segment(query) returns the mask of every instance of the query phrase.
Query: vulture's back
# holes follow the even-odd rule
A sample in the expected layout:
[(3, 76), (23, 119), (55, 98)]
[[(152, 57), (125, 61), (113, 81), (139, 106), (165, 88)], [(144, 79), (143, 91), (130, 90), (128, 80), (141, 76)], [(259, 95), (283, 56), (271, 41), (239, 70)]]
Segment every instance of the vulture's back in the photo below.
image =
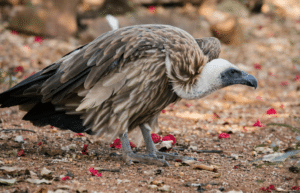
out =
[[(180, 82), (193, 82), (195, 77), (199, 75), (202, 65), (209, 60), (203, 53), (194, 38), (181, 29), (165, 25), (139, 25), (119, 29), (105, 33), (90, 43), (75, 50), (66, 55), (56, 62), (21, 82), (12, 88), (0, 94), (0, 100), (1, 108), (19, 105), (21, 110), (28, 111), (22, 119), (30, 121), (37, 126), (51, 125), (63, 129), (67, 129), (77, 132), (85, 132), (100, 135), (106, 134), (112, 137), (133, 129), (140, 124), (148, 122), (153, 127), (157, 126), (157, 118), (162, 109), (178, 99), (170, 84), (170, 78)], [(172, 74), (167, 76), (165, 64), (166, 53), (170, 56), (173, 65)]]

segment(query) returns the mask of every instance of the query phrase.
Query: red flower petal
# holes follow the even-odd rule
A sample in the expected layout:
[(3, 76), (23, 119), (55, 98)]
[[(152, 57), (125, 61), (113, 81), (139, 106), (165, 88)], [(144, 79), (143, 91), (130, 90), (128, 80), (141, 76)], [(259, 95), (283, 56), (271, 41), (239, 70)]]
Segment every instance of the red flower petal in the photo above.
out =
[(43, 38), (39, 36), (36, 36), (34, 40), (34, 42), (41, 43), (43, 40)]
[(135, 148), (137, 146), (132, 142), (130, 140), (129, 144), (130, 143), (131, 148)]
[(22, 149), (20, 149), (17, 154), (18, 157), (19, 155), (19, 157), (23, 155), (24, 154), (24, 150)]
[(295, 82), (296, 81), (300, 82), (300, 75), (298, 73), (295, 78)]
[(162, 110), (162, 113), (166, 113), (166, 110)]
[(193, 105), (190, 103), (186, 103), (185, 106), (187, 107), (191, 107)]
[(121, 143), (120, 138), (119, 140), (118, 138), (114, 140), (113, 144), (110, 145), (111, 148), (114, 148), (121, 149)]
[(14, 72), (24, 72), (24, 68), (22, 66), (18, 66), (14, 68)]
[(84, 136), (84, 134), (82, 133), (76, 133), (76, 135), (75, 133), (73, 137), (78, 136)]
[(152, 6), (150, 6), (147, 8), (149, 12), (154, 13), (156, 11), (154, 6), (150, 5)]
[(161, 141), (161, 137), (157, 134), (153, 133), (151, 135), (152, 140), (155, 144), (160, 142)]
[(277, 113), (275, 109), (273, 108), (269, 109), (267, 112), (266, 110), (266, 114), (271, 115), (272, 114), (276, 114)]
[(84, 144), (82, 151), (82, 154), (85, 155), (87, 153), (88, 145)]
[(162, 141), (170, 141), (172, 139), (168, 136), (164, 136), (162, 139)]
[(39, 142), (38, 145), (41, 146), (42, 144), (42, 142)]
[(69, 176), (66, 176), (62, 178), (63, 181), (68, 180), (70, 180)]
[(288, 86), (289, 82), (288, 84), (288, 81), (283, 81), (279, 84), (282, 86)]
[(96, 170), (93, 168), (89, 168), (89, 170), (93, 176), (101, 177), (102, 175), (102, 173), (98, 173), (98, 170)]
[(226, 133), (223, 133), (219, 134), (218, 138), (220, 139), (225, 138), (230, 138), (230, 135)]
[(256, 126), (260, 127), (264, 127), (264, 125), (260, 123), (259, 119), (258, 118), (256, 124), (255, 122), (253, 126), (256, 127)]
[(176, 138), (171, 134), (168, 134), (170, 135), (166, 135), (173, 141), (172, 144), (173, 146), (176, 142)]
[(255, 69), (260, 70), (261, 70), (261, 65), (257, 63), (255, 63), (254, 66)]

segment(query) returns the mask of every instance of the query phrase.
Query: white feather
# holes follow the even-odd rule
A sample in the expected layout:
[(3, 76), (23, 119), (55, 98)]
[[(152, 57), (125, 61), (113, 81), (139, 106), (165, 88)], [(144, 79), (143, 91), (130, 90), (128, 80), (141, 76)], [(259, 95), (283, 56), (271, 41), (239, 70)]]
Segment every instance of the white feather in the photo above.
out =
[[(238, 69), (238, 67), (237, 67), (226, 60), (222, 59), (215, 59), (205, 65), (195, 86), (193, 86), (190, 90), (186, 91), (185, 88), (182, 87), (173, 83), (173, 88), (177, 95), (184, 99), (196, 99), (204, 97), (217, 90), (221, 88), (222, 88), (221, 73), (224, 71), (229, 68), (233, 68)], [(170, 67), (167, 63), (168, 60), (166, 56), (166, 67), (168, 72)]]

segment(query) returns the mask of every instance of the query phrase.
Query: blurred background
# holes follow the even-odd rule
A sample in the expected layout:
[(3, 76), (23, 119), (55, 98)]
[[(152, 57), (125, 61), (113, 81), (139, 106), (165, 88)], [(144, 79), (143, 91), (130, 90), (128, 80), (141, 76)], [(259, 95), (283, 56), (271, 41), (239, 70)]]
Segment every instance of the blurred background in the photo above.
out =
[[(219, 38), (226, 45), (223, 50), (232, 49), (235, 54), (229, 59), (233, 62), (241, 62), (249, 66), (255, 63), (262, 65), (278, 63), (287, 67), (299, 64), (299, 46), (298, 41), (300, 26), (300, 0), (174, 0), (0, 0), (0, 68), (23, 66), (28, 74), (34, 71), (27, 68), (43, 68), (78, 46), (89, 42), (95, 38), (111, 29), (106, 16), (110, 14), (116, 17), (120, 27), (139, 24), (147, 24), (152, 23), (173, 25), (185, 30), (197, 38), (212, 36)], [(274, 53), (290, 54), (291, 58), (273, 57)], [(257, 56), (265, 55), (265, 57), (255, 57)], [(273, 55), (269, 59), (267, 55)]]

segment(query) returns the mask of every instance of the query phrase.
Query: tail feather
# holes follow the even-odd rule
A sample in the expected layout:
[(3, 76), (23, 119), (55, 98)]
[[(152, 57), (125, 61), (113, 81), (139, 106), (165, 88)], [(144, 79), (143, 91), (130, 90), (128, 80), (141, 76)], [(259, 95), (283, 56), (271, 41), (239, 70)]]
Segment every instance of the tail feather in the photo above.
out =
[(21, 105), (30, 101), (33, 100), (39, 99), (41, 97), (38, 95), (34, 96), (36, 97), (23, 95), (24, 91), (29, 88), (32, 87), (36, 87), (36, 85), (40, 85), (46, 80), (53, 75), (54, 72), (48, 73), (41, 75), (42, 71), (39, 71), (21, 82), (13, 87), (4, 92), (0, 94), (0, 108), (3, 108), (17, 105)]

